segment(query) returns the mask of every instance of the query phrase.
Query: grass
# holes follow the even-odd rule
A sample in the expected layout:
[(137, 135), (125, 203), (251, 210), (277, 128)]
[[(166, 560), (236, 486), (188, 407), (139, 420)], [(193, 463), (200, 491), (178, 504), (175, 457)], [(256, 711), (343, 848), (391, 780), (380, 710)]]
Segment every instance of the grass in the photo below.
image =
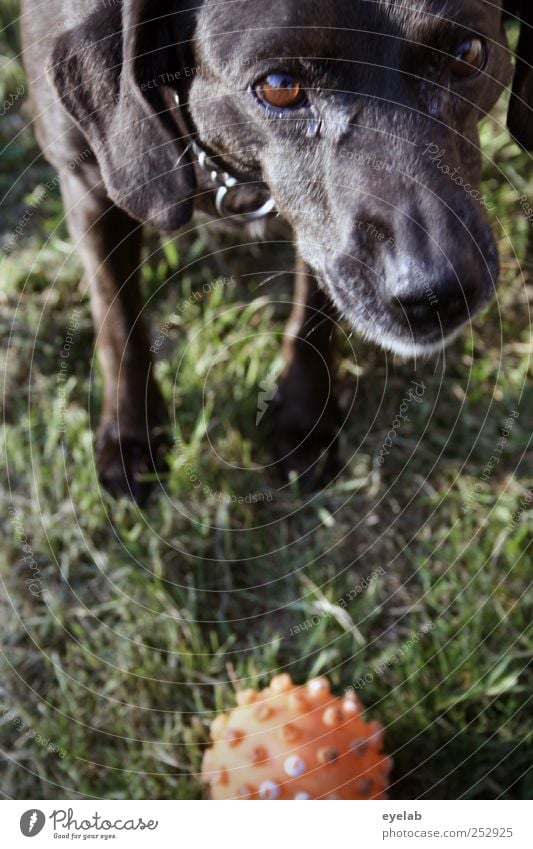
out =
[[(41, 158), (28, 125), (28, 109), (21, 98), (0, 123), (2, 229), (6, 241), (29, 208), (33, 212), (14, 248), (3, 255), (0, 301), (4, 386), (1, 529), (2, 537), (0, 619), (3, 635), (0, 705), (3, 795), (18, 798), (200, 798), (199, 764), (213, 714), (234, 704), (234, 686), (261, 686), (277, 671), (286, 670), (300, 683), (318, 672), (329, 675), (337, 692), (356, 683), (369, 715), (386, 726), (386, 749), (395, 757), (392, 798), (530, 798), (533, 791), (531, 721), (532, 675), (531, 508), (512, 520), (533, 480), (531, 362), (531, 232), (517, 199), (532, 186), (530, 165), (494, 119), (484, 124), (484, 188), (497, 208), (494, 225), (503, 257), (499, 298), (437, 362), (400, 362), (352, 337), (345, 339), (340, 364), (341, 397), (348, 412), (341, 446), (346, 466), (337, 484), (309, 498), (281, 484), (269, 464), (268, 421), (255, 428), (258, 395), (276, 360), (291, 290), (288, 273), (262, 287), (269, 273), (290, 268), (290, 253), (284, 244), (243, 245), (199, 228), (172, 241), (150, 237), (144, 282), (155, 332), (172, 315), (177, 315), (157, 369), (179, 441), (162, 491), (142, 510), (102, 494), (94, 475), (91, 429), (97, 414), (102, 381), (92, 362), (91, 318), (78, 261), (71, 251), (57, 189), (40, 194), (53, 173)], [(0, 35), (0, 94), (2, 99), (24, 82), (15, 27)], [(421, 404), (414, 403), (382, 468), (375, 461), (412, 379), (426, 386)], [(59, 355), (75, 310), (77, 319), (63, 403), (58, 388)], [(486, 482), (480, 480), (512, 411), (518, 411), (500, 459)], [(207, 496), (192, 486), (190, 467), (206, 488), (243, 502)], [(2, 28), (17, 18), (13, 0), (0, 9)], [(246, 504), (246, 494), (268, 491), (273, 500)], [(194, 292), (200, 292), (183, 314), (176, 309)], [(230, 283), (212, 286), (223, 275)]]

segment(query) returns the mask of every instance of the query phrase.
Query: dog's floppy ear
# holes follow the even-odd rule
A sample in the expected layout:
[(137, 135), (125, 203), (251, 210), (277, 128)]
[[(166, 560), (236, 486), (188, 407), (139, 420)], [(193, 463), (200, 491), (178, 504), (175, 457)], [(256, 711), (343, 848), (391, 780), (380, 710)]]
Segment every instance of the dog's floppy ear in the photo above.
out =
[(505, 6), (505, 12), (513, 19), (519, 18), (520, 24), (520, 34), (517, 49), (516, 66), (508, 118), (508, 126), (511, 133), (518, 143), (526, 149), (533, 149), (533, 0), (510, 0)]
[(49, 76), (66, 110), (80, 126), (98, 160), (109, 197), (138, 221), (148, 221), (157, 229), (169, 231), (183, 226), (191, 216), (195, 181), (194, 173), (187, 151), (187, 145), (161, 96), (162, 84), (178, 88), (180, 76), (179, 42), (186, 42), (189, 35), (185, 21), (186, 15), (177, 12), (178, 3), (173, 4), (173, 13), (164, 15), (162, 3), (151, 0), (126, 0), (112, 4), (106, 0), (79, 25), (60, 35), (55, 42), (48, 70)]

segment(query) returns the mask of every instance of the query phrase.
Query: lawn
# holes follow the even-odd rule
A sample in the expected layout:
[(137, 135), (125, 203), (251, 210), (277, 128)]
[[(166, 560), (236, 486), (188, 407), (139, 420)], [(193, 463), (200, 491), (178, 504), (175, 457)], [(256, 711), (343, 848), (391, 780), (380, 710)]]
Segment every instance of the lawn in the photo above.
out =
[[(371, 718), (382, 721), (393, 762), (392, 798), (530, 798), (533, 792), (531, 579), (533, 515), (531, 328), (533, 228), (520, 197), (533, 191), (531, 162), (506, 136), (502, 106), (483, 123), (484, 191), (497, 208), (493, 220), (503, 262), (499, 297), (441, 357), (415, 363), (398, 359), (365, 344), (346, 328), (341, 344), (339, 384), (346, 419), (342, 439), (343, 473), (330, 488), (310, 495), (283, 484), (270, 464), (268, 409), (257, 427), (258, 398), (275, 376), (290, 294), (291, 253), (285, 242), (244, 244), (200, 225), (173, 240), (148, 237), (143, 280), (155, 338), (161, 327), (169, 328), (156, 369), (172, 416), (175, 444), (163, 484), (144, 509), (106, 496), (95, 479), (91, 427), (97, 419), (102, 381), (93, 360), (90, 310), (79, 262), (71, 250), (54, 173), (41, 157), (30, 127), (13, 0), (3, 0), (0, 15), (0, 184), (2, 202), (0, 319), (3, 383), (0, 625), (3, 634), (0, 700), (1, 787), (5, 798), (200, 798), (199, 767), (214, 713), (233, 705), (236, 687), (264, 686), (272, 674), (287, 670), (299, 683), (316, 674), (328, 674), (337, 693), (355, 687)], [(400, 427), (392, 427), (413, 382), (423, 387)], [(70, 344), (66, 374), (60, 374), (60, 352)], [(380, 454), (392, 428), (392, 448)]]

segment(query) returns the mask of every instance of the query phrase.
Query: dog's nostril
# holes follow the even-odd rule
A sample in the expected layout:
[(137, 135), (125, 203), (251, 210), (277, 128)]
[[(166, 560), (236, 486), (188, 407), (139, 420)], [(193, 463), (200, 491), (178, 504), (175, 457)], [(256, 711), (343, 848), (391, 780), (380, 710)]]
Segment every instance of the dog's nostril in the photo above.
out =
[[(466, 311), (468, 307), (468, 300), (464, 297), (455, 298), (447, 302), (445, 305), (446, 310), (450, 313), (462, 312)], [(437, 311), (438, 309), (438, 303), (437, 305)]]
[(428, 299), (421, 300), (418, 298), (405, 297), (407, 298), (394, 298), (395, 306), (399, 306), (402, 312), (408, 319), (420, 321), (435, 317), (438, 311), (436, 304)]
[(411, 295), (407, 295), (393, 299), (396, 310), (400, 309), (403, 315), (407, 320), (415, 322), (434, 321), (438, 319), (445, 324), (460, 318), (466, 318), (468, 314), (476, 304), (478, 299), (478, 291), (476, 286), (466, 287), (458, 290), (457, 282), (453, 287), (446, 285), (435, 285)]

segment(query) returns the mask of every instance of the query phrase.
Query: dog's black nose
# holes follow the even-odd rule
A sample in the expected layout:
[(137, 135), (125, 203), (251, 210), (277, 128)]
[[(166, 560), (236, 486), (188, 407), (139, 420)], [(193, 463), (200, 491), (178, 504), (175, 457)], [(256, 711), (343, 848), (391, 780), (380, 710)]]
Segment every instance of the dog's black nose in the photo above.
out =
[(455, 275), (439, 281), (428, 280), (423, 287), (417, 287), (416, 292), (392, 298), (392, 305), (395, 310), (401, 312), (404, 318), (412, 325), (416, 327), (429, 324), (440, 324), (443, 329), (447, 330), (467, 320), (470, 314), (474, 314), (477, 310), (482, 299), (481, 287), (474, 282), (466, 283), (461, 283)]

